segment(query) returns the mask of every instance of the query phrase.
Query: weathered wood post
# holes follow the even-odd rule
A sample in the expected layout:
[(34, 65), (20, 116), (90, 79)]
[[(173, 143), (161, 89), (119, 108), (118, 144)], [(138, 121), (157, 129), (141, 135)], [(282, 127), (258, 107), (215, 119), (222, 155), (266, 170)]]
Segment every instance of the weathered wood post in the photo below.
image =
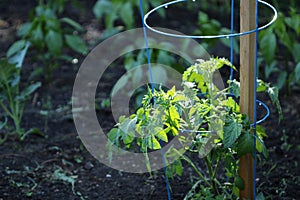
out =
[[(254, 115), (254, 93), (255, 91), (254, 86), (255, 76), (254, 78), (255, 69), (254, 71), (255, 65), (256, 33), (252, 33), (244, 36), (241, 36), (240, 41), (240, 91), (241, 89), (240, 102), (241, 112), (248, 115), (253, 123)], [(244, 181), (245, 189), (240, 191), (240, 198), (243, 199), (244, 198), (254, 200), (254, 161), (252, 155), (249, 154), (244, 156), (240, 160), (240, 175)], [(240, 26), (241, 32), (245, 32), (256, 28), (256, 0), (240, 0)]]

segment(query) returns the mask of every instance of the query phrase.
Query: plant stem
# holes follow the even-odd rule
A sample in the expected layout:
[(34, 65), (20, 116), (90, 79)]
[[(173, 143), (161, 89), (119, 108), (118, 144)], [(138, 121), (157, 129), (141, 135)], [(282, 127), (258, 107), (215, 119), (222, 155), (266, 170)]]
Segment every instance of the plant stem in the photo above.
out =
[(204, 160), (209, 172), (210, 179), (211, 185), (213, 190), (216, 195), (220, 193), (219, 192), (216, 185), (214, 174), (211, 162), (208, 157), (207, 155), (205, 158), (204, 156)]
[(185, 156), (182, 156), (182, 159), (186, 161), (195, 171), (201, 179), (202, 181), (203, 179), (204, 183), (208, 185), (209, 186), (211, 186), (211, 184), (206, 180), (204, 176), (195, 165), (190, 159)]

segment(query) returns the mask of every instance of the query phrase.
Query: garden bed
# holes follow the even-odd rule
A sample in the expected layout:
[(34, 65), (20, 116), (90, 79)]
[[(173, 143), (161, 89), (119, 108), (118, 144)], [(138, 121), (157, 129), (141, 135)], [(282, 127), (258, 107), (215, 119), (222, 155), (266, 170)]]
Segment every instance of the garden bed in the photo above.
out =
[[(16, 137), (9, 137), (5, 143), (0, 146), (0, 199), (123, 199), (167, 199), (167, 192), (164, 180), (164, 174), (162, 170), (153, 173), (151, 178), (148, 174), (132, 174), (117, 171), (104, 165), (91, 156), (82, 144), (78, 136), (72, 119), (71, 106), (71, 98), (73, 85), (78, 68), (83, 59), (79, 57), (79, 63), (74, 65), (62, 63), (56, 71), (52, 83), (46, 83), (34, 94), (32, 99), (27, 105), (25, 110), (23, 126), (27, 128), (36, 127), (45, 135), (30, 135), (22, 142), (18, 141)], [(258, 164), (257, 186), (269, 199), (297, 199), (300, 195), (300, 146), (300, 96), (298, 90), (287, 96), (281, 96), (280, 100), (282, 105), (284, 118), (282, 122), (278, 125), (278, 117), (274, 111), (264, 124), (269, 136), (265, 141), (269, 151), (269, 159)], [(15, 4), (7, 9), (1, 8), (0, 41), (0, 55), (4, 56), (9, 46), (15, 39), (14, 35), (17, 25), (27, 18), (28, 9), (32, 7), (34, 3)], [(182, 199), (192, 186), (194, 175), (192, 169), (185, 168), (182, 176), (170, 180), (172, 188), (172, 199)], [(101, 34), (97, 29), (99, 25), (86, 17), (81, 19), (85, 27), (90, 30), (86, 34), (86, 39), (91, 41)], [(102, 126), (108, 130), (115, 124), (111, 117), (111, 113), (106, 109), (100, 109), (98, 111)], [(24, 76), (29, 75), (34, 66), (27, 64), (30, 58), (26, 59), (23, 71)], [(107, 75), (113, 82), (119, 74), (119, 70)], [(109, 91), (102, 90), (103, 94), (98, 95), (105, 97)], [(266, 100), (267, 105), (271, 105), (270, 101)]]

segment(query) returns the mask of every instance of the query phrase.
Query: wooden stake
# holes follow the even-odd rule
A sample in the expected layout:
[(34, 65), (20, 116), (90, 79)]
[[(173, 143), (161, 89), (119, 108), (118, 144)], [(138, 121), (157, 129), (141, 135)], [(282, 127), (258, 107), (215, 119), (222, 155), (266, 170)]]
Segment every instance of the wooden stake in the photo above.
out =
[[(240, 39), (240, 99), (240, 103), (241, 113), (247, 114), (250, 118), (251, 121), (253, 121), (254, 115), (254, 85), (255, 77), (254, 79), (255, 56), (256, 34), (252, 33), (253, 34), (242, 36)], [(240, 160), (240, 176), (244, 181), (245, 189), (240, 191), (240, 199), (249, 199), (254, 200), (254, 161), (252, 155), (249, 154), (244, 156)], [(240, 0), (240, 20), (241, 32), (244, 32), (255, 29), (256, 25), (256, 0)]]

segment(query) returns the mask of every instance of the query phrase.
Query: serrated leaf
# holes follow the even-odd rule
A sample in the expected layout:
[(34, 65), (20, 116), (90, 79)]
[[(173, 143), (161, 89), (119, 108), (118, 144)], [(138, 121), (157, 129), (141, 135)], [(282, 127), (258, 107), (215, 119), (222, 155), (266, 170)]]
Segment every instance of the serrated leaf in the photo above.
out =
[(176, 107), (175, 106), (171, 106), (169, 109), (169, 111), (170, 117), (172, 121), (175, 121), (180, 119), (180, 116), (178, 112), (177, 111)]
[(260, 138), (267, 137), (267, 136), (266, 132), (262, 126), (258, 125), (256, 127), (256, 132), (257, 134)]
[(187, 101), (188, 99), (185, 95), (181, 94), (176, 94), (173, 100), (172, 101), (172, 102)]
[(61, 54), (63, 43), (62, 35), (59, 33), (55, 31), (51, 30), (49, 30), (46, 35), (46, 43), (47, 47), (51, 53), (57, 56), (59, 56)]
[(232, 109), (233, 112), (238, 113), (240, 112), (240, 107), (236, 101), (231, 97), (229, 97), (229, 98), (223, 101), (224, 105)]
[(86, 44), (84, 42), (79, 36), (75, 35), (65, 35), (66, 42), (69, 47), (73, 50), (79, 53), (86, 54), (87, 54), (88, 50)]
[(151, 137), (146, 138), (146, 143), (147, 147), (151, 149), (156, 150), (161, 148), (160, 144), (156, 138), (155, 139), (154, 135), (149, 136)]
[(227, 148), (232, 146), (236, 141), (241, 134), (243, 126), (239, 123), (238, 122), (236, 118), (230, 117), (225, 120), (224, 131), (223, 138), (223, 142), (224, 148)]
[(155, 133), (156, 137), (165, 142), (168, 142), (168, 138), (166, 133), (165, 130), (159, 127), (156, 127), (155, 129)]

